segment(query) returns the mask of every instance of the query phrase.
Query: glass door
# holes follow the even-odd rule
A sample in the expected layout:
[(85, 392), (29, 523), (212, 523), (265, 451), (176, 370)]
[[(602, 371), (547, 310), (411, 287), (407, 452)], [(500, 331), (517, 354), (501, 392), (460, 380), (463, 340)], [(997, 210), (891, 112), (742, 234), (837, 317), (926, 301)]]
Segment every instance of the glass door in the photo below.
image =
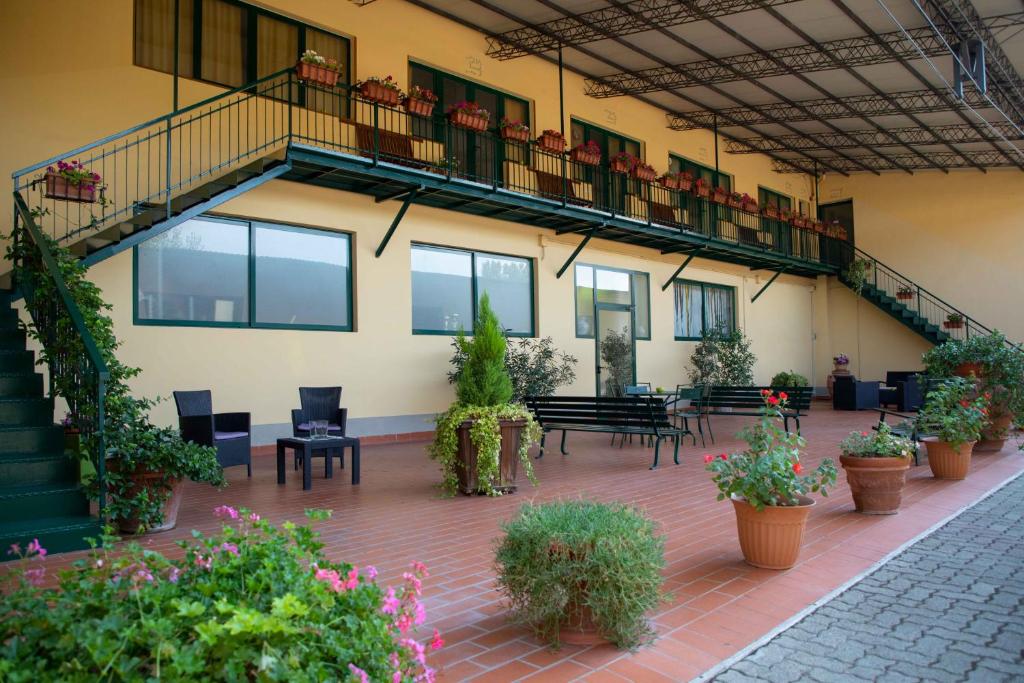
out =
[(596, 322), (595, 327), (597, 396), (620, 396), (623, 392), (623, 386), (635, 384), (635, 333), (633, 325), (633, 306), (626, 304), (597, 303), (595, 307), (596, 311)]

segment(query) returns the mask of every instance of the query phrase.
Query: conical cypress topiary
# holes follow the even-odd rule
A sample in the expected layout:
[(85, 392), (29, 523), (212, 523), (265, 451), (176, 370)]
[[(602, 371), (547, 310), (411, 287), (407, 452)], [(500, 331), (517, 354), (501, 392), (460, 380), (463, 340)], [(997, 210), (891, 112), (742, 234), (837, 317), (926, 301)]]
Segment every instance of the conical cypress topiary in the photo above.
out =
[(469, 341), (461, 332), (458, 341), (459, 347), (466, 352), (467, 358), (456, 388), (457, 401), (462, 405), (483, 406), (495, 406), (507, 404), (511, 401), (513, 391), (511, 381), (505, 366), (506, 340), (498, 320), (490, 306), (488, 297), (485, 293), (480, 301), (479, 312), (475, 325), (475, 337)]

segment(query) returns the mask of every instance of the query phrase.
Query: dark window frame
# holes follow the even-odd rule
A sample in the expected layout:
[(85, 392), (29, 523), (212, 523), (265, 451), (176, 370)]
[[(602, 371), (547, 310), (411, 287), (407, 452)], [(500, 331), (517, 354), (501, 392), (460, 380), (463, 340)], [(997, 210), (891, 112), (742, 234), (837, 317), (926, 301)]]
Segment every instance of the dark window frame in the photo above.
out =
[[(636, 270), (598, 265), (582, 262), (574, 264), (573, 281), (574, 317), (573, 318), (575, 337), (583, 339), (595, 339), (595, 334), (580, 334), (578, 325), (579, 315), (579, 303), (576, 293), (578, 268), (585, 267), (592, 269), (591, 289), (594, 293), (592, 298), (593, 304), (592, 318), (596, 320), (597, 299), (596, 294), (596, 279), (598, 270), (626, 273), (630, 275), (630, 289), (634, 339), (638, 341), (650, 341), (652, 337), (651, 293), (649, 273)], [(636, 335), (637, 304), (636, 289), (633, 279), (638, 277), (642, 277), (646, 281), (647, 297), (647, 319), (646, 324), (647, 336), (640, 336)]]
[(737, 288), (734, 286), (687, 279), (678, 278), (673, 281), (673, 332), (675, 341), (700, 341), (703, 336), (680, 336), (674, 333), (678, 316), (677, 304), (678, 300), (675, 291), (676, 284), (696, 286), (700, 286), (701, 308), (701, 329), (702, 335), (707, 332), (707, 313), (705, 289), (714, 289), (731, 292), (732, 298), (732, 316), (730, 333), (737, 329)]
[[(191, 321), (144, 318), (139, 317), (139, 245), (133, 246), (132, 282), (133, 324), (139, 326), (266, 329), (351, 332), (355, 331), (354, 286), (354, 234), (349, 232), (261, 219), (202, 214), (194, 218), (200, 220), (247, 226), (248, 254), (247, 282), (248, 308), (248, 322)], [(274, 323), (260, 323), (255, 320), (255, 274), (256, 260), (254, 235), (257, 224), (261, 227), (279, 226), (280, 230), (288, 232), (306, 232), (319, 233), (344, 239), (347, 243), (348, 263), (346, 283), (348, 319), (348, 324), (344, 326), (328, 325)]]
[[(792, 211), (794, 201), (792, 196), (780, 192), (764, 186), (758, 185), (758, 203), (761, 208), (765, 207), (770, 200), (775, 200), (775, 204), (778, 208)], [(783, 206), (783, 199), (787, 205)]]
[[(533, 338), (537, 337), (536, 270), (533, 258), (520, 255), (482, 250), (476, 250), (437, 244), (418, 242), (412, 242), (410, 246), (410, 252), (416, 248), (431, 250), (453, 252), (470, 255), (470, 280), (472, 311), (472, 321), (474, 325), (479, 313), (478, 306), (478, 290), (476, 264), (476, 256), (506, 258), (526, 261), (530, 270), (530, 293), (529, 297), (530, 307), (530, 329), (528, 333), (505, 330), (506, 337), (525, 338)], [(456, 336), (459, 331), (447, 330), (435, 330), (411, 327), (413, 335), (443, 336)], [(411, 281), (410, 277), (410, 315), (412, 313)], [(469, 338), (475, 334), (475, 330), (464, 332)]]
[(726, 181), (724, 188), (731, 193), (734, 183), (733, 175), (720, 170), (717, 171), (712, 167), (671, 151), (669, 154), (669, 169), (675, 172), (689, 171), (696, 179), (703, 177), (703, 173), (710, 174), (712, 187), (722, 186), (722, 180)]

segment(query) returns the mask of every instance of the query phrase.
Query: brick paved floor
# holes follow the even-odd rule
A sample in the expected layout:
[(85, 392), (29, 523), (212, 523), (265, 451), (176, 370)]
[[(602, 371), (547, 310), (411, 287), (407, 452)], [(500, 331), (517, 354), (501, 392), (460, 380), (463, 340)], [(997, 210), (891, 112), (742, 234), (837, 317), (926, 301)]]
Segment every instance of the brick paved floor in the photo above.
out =
[[(717, 665), (868, 568), (891, 551), (982, 496), (1024, 468), (1024, 460), (1010, 444), (1000, 453), (975, 457), (969, 479), (958, 483), (933, 480), (926, 465), (911, 469), (901, 514), (887, 518), (856, 515), (842, 472), (832, 497), (820, 499), (811, 512), (798, 566), (785, 572), (756, 569), (742, 562), (731, 504), (715, 502), (715, 490), (700, 458), (705, 452), (734, 451), (742, 444), (730, 436), (754, 419), (728, 415), (714, 419), (716, 446), (683, 448), (679, 467), (668, 458), (658, 471), (648, 471), (651, 451), (638, 445), (610, 448), (608, 435), (570, 434), (570, 456), (562, 458), (556, 449), (536, 464), (539, 487), (522, 486), (518, 494), (498, 499), (480, 497), (438, 498), (438, 467), (426, 458), (424, 442), (367, 446), (363, 449), (361, 486), (352, 487), (344, 471), (324, 481), (321, 463), (314, 472), (312, 491), (301, 490), (301, 478), (290, 471), (286, 486), (277, 486), (274, 457), (257, 455), (251, 481), (242, 467), (228, 470), (229, 486), (222, 491), (191, 483), (187, 487), (177, 529), (142, 539), (145, 546), (168, 553), (178, 552), (174, 543), (195, 528), (207, 533), (218, 526), (210, 511), (220, 503), (252, 508), (273, 522), (301, 519), (305, 508), (333, 508), (334, 518), (319, 525), (330, 558), (379, 566), (382, 580), (395, 581), (412, 560), (424, 560), (432, 574), (425, 587), (429, 624), (441, 630), (449, 645), (430, 657), (444, 681), (576, 680), (599, 681), (686, 681)], [(608, 647), (545, 649), (525, 629), (509, 624), (493, 579), (493, 543), (501, 525), (524, 501), (582, 497), (639, 504), (657, 522), (666, 539), (666, 587), (672, 598), (651, 616), (659, 639), (633, 654)], [(824, 457), (837, 458), (837, 444), (852, 429), (867, 429), (873, 422), (873, 412), (834, 412), (817, 402), (802, 426), (808, 442), (804, 464), (811, 467)], [(69, 563), (74, 555), (51, 558), (54, 568)]]
[(985, 681), (1024, 681), (1024, 476), (1019, 478), (915, 544), (822, 606), (713, 678), (718, 683), (821, 681)]

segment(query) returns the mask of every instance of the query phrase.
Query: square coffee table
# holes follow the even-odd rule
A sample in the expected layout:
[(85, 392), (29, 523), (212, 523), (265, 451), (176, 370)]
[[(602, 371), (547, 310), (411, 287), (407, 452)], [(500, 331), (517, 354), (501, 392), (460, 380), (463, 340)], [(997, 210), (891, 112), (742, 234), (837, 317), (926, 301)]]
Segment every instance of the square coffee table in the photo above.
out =
[(344, 468), (344, 448), (351, 448), (351, 483), (355, 485), (360, 483), (360, 443), (358, 438), (352, 437), (330, 436), (325, 438), (293, 437), (278, 438), (277, 443), (277, 462), (278, 484), (282, 485), (286, 483), (285, 449), (292, 449), (303, 457), (303, 490), (311, 490), (311, 461), (314, 456), (325, 458), (325, 478), (333, 478), (333, 457), (337, 454)]

